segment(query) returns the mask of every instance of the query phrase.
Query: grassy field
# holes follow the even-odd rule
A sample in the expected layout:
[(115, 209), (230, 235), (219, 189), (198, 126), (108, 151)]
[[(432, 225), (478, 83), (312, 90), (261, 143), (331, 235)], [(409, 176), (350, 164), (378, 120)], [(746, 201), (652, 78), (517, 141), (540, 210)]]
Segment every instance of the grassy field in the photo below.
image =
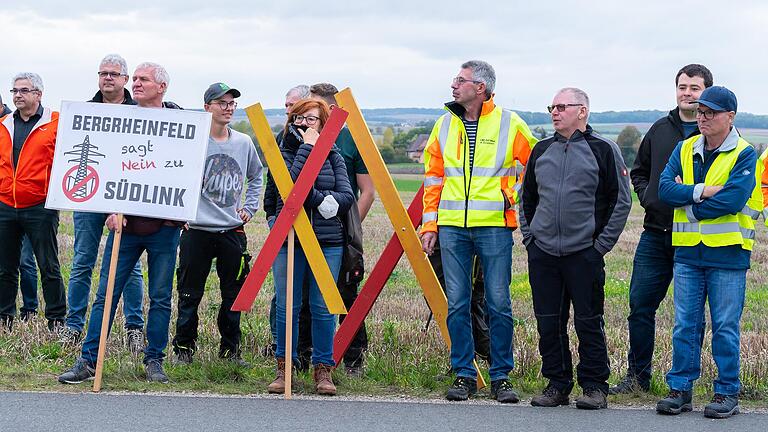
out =
[[(434, 324), (424, 333), (424, 323), (429, 313), (407, 261), (402, 259), (367, 320), (370, 338), (365, 378), (351, 380), (338, 370), (335, 377), (341, 394), (403, 394), (440, 398), (451, 381), (445, 374), (449, 366), (448, 353)], [(105, 390), (237, 393), (264, 393), (273, 376), (273, 360), (260, 356), (260, 348), (269, 343), (268, 306), (273, 292), (271, 276), (267, 280), (251, 312), (244, 315), (242, 323), (244, 357), (255, 366), (250, 369), (240, 369), (217, 359), (218, 335), (215, 322), (219, 300), (217, 280), (213, 274), (208, 282), (206, 295), (201, 305), (200, 349), (192, 366), (166, 366), (172, 383), (166, 385), (145, 383), (140, 360), (131, 357), (126, 349), (122, 313), (118, 312), (115, 329), (109, 341), (104, 383)], [(29, 323), (18, 322), (11, 332), (0, 330), (0, 389), (75, 391), (87, 391), (89, 385), (65, 386), (56, 383), (55, 376), (72, 364), (78, 352), (77, 348), (59, 346), (45, 328), (45, 321), (41, 316)], [(766, 229), (761, 220), (753, 261), (753, 270), (748, 273), (747, 301), (742, 322), (742, 377), (745, 398), (749, 404), (764, 406), (768, 397), (768, 289), (768, 253)], [(613, 381), (620, 379), (626, 371), (628, 292), (634, 250), (642, 228), (642, 209), (635, 203), (627, 227), (615, 249), (607, 256), (606, 311), (605, 321)], [(515, 368), (512, 374), (513, 385), (528, 397), (546, 384), (539, 374), (540, 362), (537, 347), (538, 340), (526, 272), (526, 254), (517, 232), (513, 258), (513, 282), (511, 288), (515, 318)], [(670, 294), (659, 309), (652, 395), (634, 395), (611, 400), (618, 403), (647, 404), (666, 391), (663, 376), (670, 366), (673, 313)], [(370, 269), (391, 235), (391, 226), (378, 200), (364, 224), (368, 268)], [(73, 235), (71, 213), (61, 216), (59, 248), (64, 276), (68, 281), (72, 252)], [(711, 356), (709, 331), (705, 340), (701, 378), (695, 389), (698, 399), (708, 397), (716, 371)], [(248, 226), (250, 250), (255, 255), (267, 235), (262, 212)], [(406, 205), (413, 197), (417, 180), (410, 175), (397, 178)], [(299, 374), (297, 392), (312, 392), (311, 375)], [(571, 324), (572, 351), (577, 362), (576, 337)], [(176, 291), (171, 331), (175, 323)]]

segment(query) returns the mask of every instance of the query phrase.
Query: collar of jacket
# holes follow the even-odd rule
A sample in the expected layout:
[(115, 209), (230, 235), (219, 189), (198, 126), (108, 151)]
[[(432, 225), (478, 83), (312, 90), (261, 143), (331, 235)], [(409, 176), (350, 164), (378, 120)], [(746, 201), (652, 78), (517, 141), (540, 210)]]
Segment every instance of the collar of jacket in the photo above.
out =
[[(458, 117), (462, 119), (465, 112), (464, 107), (454, 101), (445, 103), (445, 109), (452, 113)], [(490, 98), (483, 102), (480, 115), (481, 117), (490, 114), (494, 110), (496, 106), (493, 100), (494, 94), (492, 94)]]
[[(736, 128), (732, 127), (730, 132), (723, 143), (715, 151), (719, 153), (730, 151), (736, 148), (740, 136)], [(703, 161), (704, 156), (705, 138), (703, 135), (699, 135), (698, 139), (694, 142), (693, 147), (693, 153), (699, 155)]]
[(696, 135), (700, 134), (698, 127), (698, 125), (692, 133), (687, 136), (684, 135), (683, 122), (680, 116), (679, 111), (679, 107), (669, 111), (669, 113), (667, 117), (670, 122), (680, 133), (683, 137), (685, 139), (689, 138)]
[(585, 137), (592, 134), (593, 132), (591, 125), (587, 124), (584, 132), (577, 129), (570, 137), (566, 137), (555, 131), (554, 137), (558, 142), (574, 141), (580, 138)]
[[(137, 103), (133, 100), (129, 91), (124, 88), (124, 100), (121, 104), (130, 105), (136, 105)], [(89, 102), (100, 103), (104, 103), (103, 94), (100, 89)]]

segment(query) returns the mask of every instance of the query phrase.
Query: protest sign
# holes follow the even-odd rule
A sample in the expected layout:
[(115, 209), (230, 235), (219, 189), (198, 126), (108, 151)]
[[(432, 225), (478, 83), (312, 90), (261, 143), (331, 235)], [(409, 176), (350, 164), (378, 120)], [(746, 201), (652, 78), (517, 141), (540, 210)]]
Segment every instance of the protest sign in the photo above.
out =
[(46, 208), (105, 213), (118, 213), (183, 221), (194, 221), (197, 210), (210, 128), (211, 116), (206, 112), (151, 108), (116, 104), (104, 104), (64, 101), (61, 107), (56, 147), (49, 186)]

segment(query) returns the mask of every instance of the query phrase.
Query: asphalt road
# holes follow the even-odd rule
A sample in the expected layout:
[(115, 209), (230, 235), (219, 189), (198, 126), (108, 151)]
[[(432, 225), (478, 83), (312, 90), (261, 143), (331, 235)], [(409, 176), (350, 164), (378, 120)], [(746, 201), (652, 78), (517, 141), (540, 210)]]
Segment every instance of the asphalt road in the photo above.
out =
[(239, 397), (124, 394), (81, 394), (0, 392), (0, 431), (172, 431), (176, 432), (197, 431), (364, 431), (396, 431), (400, 432), (419, 431), (608, 431), (631, 432), (654, 431), (736, 431), (743, 432), (768, 430), (768, 413), (745, 413), (726, 420), (712, 420), (704, 418), (699, 406), (694, 412), (673, 417), (661, 416), (649, 409), (611, 409), (592, 412), (577, 410), (573, 406), (549, 409), (535, 408), (525, 405), (501, 405), (493, 403), (444, 403), (440, 401), (399, 401), (395, 399), (355, 399), (302, 397), (289, 401), (267, 396)]

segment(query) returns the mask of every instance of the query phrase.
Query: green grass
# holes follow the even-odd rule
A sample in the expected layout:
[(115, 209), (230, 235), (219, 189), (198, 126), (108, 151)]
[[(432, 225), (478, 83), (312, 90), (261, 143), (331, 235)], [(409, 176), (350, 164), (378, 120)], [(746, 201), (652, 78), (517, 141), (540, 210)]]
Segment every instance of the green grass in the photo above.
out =
[[(366, 321), (370, 340), (365, 375), (362, 379), (347, 378), (341, 370), (334, 375), (340, 394), (407, 395), (422, 397), (441, 397), (452, 379), (445, 374), (449, 366), (448, 352), (434, 322), (425, 333), (423, 328), (429, 312), (407, 260), (402, 258)], [(171, 385), (146, 384), (140, 359), (135, 359), (126, 351), (122, 312), (119, 307), (112, 334), (109, 340), (103, 389), (113, 391), (136, 391), (205, 392), (231, 394), (265, 393), (274, 372), (274, 360), (260, 356), (260, 349), (271, 341), (268, 320), (268, 309), (273, 290), (271, 275), (267, 279), (250, 313), (244, 314), (242, 320), (242, 345), (245, 359), (253, 364), (252, 369), (240, 369), (217, 358), (219, 337), (216, 325), (216, 313), (220, 300), (217, 277), (213, 273), (209, 278), (200, 308), (199, 349), (192, 366), (167, 365)], [(62, 386), (54, 378), (74, 363), (78, 349), (59, 346), (46, 330), (45, 320), (41, 316), (29, 323), (16, 323), (12, 332), (0, 331), (0, 389), (23, 390), (86, 391), (90, 385)], [(761, 220), (747, 288), (746, 305), (742, 320), (742, 379), (746, 404), (764, 406), (768, 395), (768, 363), (765, 356), (768, 338), (768, 236)], [(642, 228), (642, 209), (635, 203), (625, 231), (616, 247), (606, 258), (605, 329), (613, 383), (626, 373), (628, 296), (634, 250)], [(541, 390), (545, 383), (539, 372), (538, 337), (526, 270), (527, 257), (517, 231), (513, 253), (513, 278), (510, 290), (515, 320), (515, 368), (511, 375), (512, 383), (525, 397)], [(674, 320), (671, 289), (657, 315), (657, 339), (651, 395), (637, 395), (612, 398), (612, 403), (651, 403), (666, 392), (663, 376), (671, 364), (671, 333)], [(367, 270), (371, 269), (393, 231), (381, 204), (377, 201), (364, 224)], [(702, 376), (695, 386), (697, 397), (703, 401), (710, 393), (716, 370), (711, 355), (711, 329), (708, 325), (703, 351)], [(72, 257), (72, 214), (62, 213), (59, 241), (62, 272), (67, 280)], [(268, 233), (261, 212), (247, 228), (250, 250), (256, 254)], [(415, 175), (398, 175), (395, 180), (405, 204), (410, 202), (421, 180)], [(296, 393), (312, 393), (312, 380), (308, 373), (297, 376)], [(569, 328), (574, 364), (578, 363), (577, 341), (571, 321)], [(170, 338), (174, 332), (177, 295), (174, 291)], [(487, 364), (480, 365), (487, 379)], [(93, 283), (98, 284), (98, 271)]]

